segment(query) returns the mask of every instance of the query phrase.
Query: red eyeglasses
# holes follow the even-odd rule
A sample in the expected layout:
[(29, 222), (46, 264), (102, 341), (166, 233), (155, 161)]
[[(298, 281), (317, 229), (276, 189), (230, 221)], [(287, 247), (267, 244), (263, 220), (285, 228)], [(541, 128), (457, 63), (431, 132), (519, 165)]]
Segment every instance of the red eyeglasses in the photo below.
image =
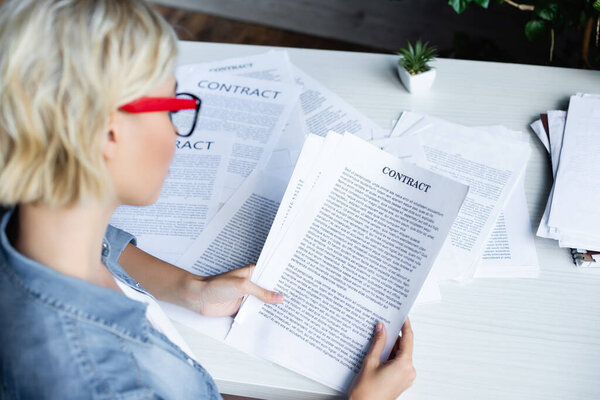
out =
[(130, 113), (140, 113), (151, 112), (168, 111), (172, 122), (177, 129), (177, 135), (183, 137), (189, 137), (194, 131), (198, 117), (201, 105), (201, 100), (193, 94), (189, 93), (179, 93), (174, 97), (143, 97), (135, 100), (120, 107), (119, 110)]

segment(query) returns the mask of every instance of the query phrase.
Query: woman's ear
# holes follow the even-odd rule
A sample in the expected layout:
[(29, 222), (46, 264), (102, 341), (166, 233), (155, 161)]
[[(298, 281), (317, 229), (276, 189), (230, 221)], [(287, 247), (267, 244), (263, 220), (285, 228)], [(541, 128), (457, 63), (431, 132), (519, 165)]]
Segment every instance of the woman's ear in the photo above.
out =
[(103, 156), (106, 161), (114, 160), (118, 154), (118, 145), (120, 141), (120, 129), (119, 118), (116, 113), (112, 113), (110, 117), (107, 131), (105, 135), (103, 147)]

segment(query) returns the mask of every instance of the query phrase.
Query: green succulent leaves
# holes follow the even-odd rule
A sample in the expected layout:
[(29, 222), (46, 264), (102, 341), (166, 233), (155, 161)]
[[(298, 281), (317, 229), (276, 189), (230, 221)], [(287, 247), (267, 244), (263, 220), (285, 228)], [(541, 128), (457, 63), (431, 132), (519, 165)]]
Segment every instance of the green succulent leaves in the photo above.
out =
[(401, 57), (397, 63), (404, 68), (408, 72), (413, 75), (425, 72), (432, 68), (427, 64), (437, 57), (436, 48), (427, 42), (424, 43), (419, 39), (414, 46), (409, 42), (407, 43), (407, 47), (400, 50), (398, 53)]

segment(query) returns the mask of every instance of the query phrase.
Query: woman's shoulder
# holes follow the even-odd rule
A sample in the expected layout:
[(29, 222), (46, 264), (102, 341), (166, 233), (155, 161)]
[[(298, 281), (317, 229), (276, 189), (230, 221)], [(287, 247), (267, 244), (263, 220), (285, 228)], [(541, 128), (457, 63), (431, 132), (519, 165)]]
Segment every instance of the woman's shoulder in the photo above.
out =
[(134, 353), (146, 351), (152, 352), (150, 344), (139, 340), (132, 343), (126, 335), (120, 335), (109, 327), (92, 319), (82, 319), (64, 311), (17, 295), (12, 305), (16, 307), (7, 318), (1, 318), (0, 340), (3, 344), (0, 348), (0, 378), (4, 383), (4, 389), (8, 398), (30, 398), (43, 399), (74, 398), (81, 399), (106, 397), (131, 398), (155, 398), (154, 381), (140, 372), (142, 368)]
[[(8, 392), (8, 398), (34, 398), (38, 399), (73, 398), (83, 399), (90, 398), (195, 398), (220, 399), (218, 391), (211, 378), (204, 370), (200, 371), (184, 359), (175, 355), (160, 338), (152, 334), (145, 340), (137, 340), (105, 325), (91, 320), (79, 319), (50, 309), (45, 317), (32, 320), (18, 315), (11, 325), (0, 327), (0, 338), (3, 344), (0, 348), (0, 377), (5, 384), (4, 390)], [(29, 315), (31, 310), (19, 310)]]

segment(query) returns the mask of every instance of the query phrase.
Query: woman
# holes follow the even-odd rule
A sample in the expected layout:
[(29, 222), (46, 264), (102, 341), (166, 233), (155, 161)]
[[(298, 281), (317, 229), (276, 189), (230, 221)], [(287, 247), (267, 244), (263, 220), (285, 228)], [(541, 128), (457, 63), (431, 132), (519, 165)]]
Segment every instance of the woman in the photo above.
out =
[[(95, 398), (197, 398), (216, 399), (221, 398), (211, 377), (196, 360), (155, 303), (155, 298), (177, 303), (208, 316), (235, 315), (245, 294), (253, 295), (268, 303), (280, 303), (284, 297), (251, 283), (252, 264), (214, 277), (197, 277), (138, 250), (132, 235), (107, 225), (113, 210), (121, 204), (147, 205), (157, 200), (174, 152), (177, 132), (170, 119), (170, 112), (199, 108), (196, 99), (176, 99), (174, 72), (177, 39), (168, 24), (141, 0), (6, 0), (0, 8), (0, 204), (7, 208), (0, 213), (0, 374), (2, 378), (2, 398), (76, 399)], [(381, 364), (380, 357), (385, 341), (385, 327), (378, 323), (372, 348), (352, 389), (351, 399), (393, 399), (413, 382), (412, 333), (407, 320), (395, 359)]]

